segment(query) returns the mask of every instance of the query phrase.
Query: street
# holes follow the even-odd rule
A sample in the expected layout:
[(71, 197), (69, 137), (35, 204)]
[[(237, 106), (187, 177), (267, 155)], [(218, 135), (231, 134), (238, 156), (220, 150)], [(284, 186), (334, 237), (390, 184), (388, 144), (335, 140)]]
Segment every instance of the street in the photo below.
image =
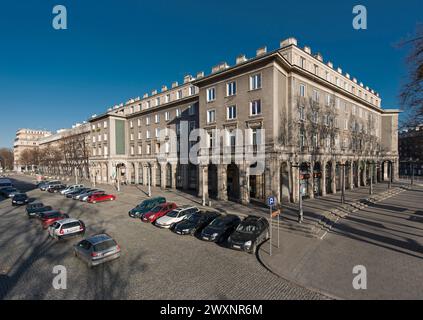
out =
[[(253, 255), (235, 251), (210, 243), (203, 242), (191, 236), (184, 237), (129, 218), (126, 212), (147, 197), (140, 192), (139, 200), (129, 195), (119, 194), (117, 201), (93, 205), (67, 199), (62, 196), (39, 191), (31, 182), (32, 178), (19, 175), (19, 180), (15, 180), (16, 187), (22, 191), (28, 191), (29, 196), (84, 221), (87, 227), (87, 235), (105, 232), (115, 238), (122, 248), (121, 258), (90, 270), (86, 264), (73, 256), (72, 245), (78, 242), (80, 238), (59, 242), (49, 239), (46, 231), (41, 228), (38, 221), (28, 219), (25, 212), (25, 207), (12, 207), (9, 199), (0, 200), (0, 299), (177, 299), (317, 299), (327, 299), (325, 296), (280, 278), (265, 269)], [(55, 275), (52, 271), (55, 265), (64, 265), (67, 271), (67, 290), (55, 290), (51, 284)]]

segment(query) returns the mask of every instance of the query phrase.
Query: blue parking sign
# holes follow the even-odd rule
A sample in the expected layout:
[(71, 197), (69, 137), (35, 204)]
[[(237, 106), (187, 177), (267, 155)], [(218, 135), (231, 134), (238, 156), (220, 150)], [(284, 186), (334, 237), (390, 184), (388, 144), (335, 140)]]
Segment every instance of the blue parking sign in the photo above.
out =
[(269, 207), (271, 207), (275, 205), (276, 205), (276, 198), (274, 196), (270, 196), (269, 198), (268, 196), (267, 202)]

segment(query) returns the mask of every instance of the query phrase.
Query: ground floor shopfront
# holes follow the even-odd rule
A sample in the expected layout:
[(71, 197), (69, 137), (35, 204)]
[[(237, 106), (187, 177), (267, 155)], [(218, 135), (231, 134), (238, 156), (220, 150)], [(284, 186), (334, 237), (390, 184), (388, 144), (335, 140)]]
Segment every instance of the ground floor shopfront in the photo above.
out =
[(304, 197), (312, 198), (340, 192), (343, 188), (349, 190), (362, 186), (398, 178), (398, 159), (394, 157), (379, 158), (371, 157), (360, 157), (316, 156), (306, 155), (293, 157), (288, 155), (281, 154), (266, 158), (264, 170), (257, 175), (255, 171), (256, 165), (245, 161), (228, 163), (200, 165), (186, 164), (179, 164), (177, 160), (168, 159), (160, 162), (155, 159), (136, 159), (90, 160), (90, 175), (93, 183), (124, 184), (133, 184), (157, 186), (166, 189), (175, 189), (190, 190), (197, 193), (199, 197), (207, 201), (211, 199), (228, 200), (247, 204), (252, 202), (265, 203), (268, 196), (274, 196), (282, 202), (297, 202), (300, 194)]

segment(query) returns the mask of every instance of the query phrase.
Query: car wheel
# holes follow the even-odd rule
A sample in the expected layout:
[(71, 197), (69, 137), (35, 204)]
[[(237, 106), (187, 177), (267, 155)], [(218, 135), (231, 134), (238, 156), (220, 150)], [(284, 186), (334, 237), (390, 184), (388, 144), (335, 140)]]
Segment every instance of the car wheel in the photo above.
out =
[(251, 249), (250, 253), (254, 255), (256, 254), (257, 248), (256, 243), (254, 243)]

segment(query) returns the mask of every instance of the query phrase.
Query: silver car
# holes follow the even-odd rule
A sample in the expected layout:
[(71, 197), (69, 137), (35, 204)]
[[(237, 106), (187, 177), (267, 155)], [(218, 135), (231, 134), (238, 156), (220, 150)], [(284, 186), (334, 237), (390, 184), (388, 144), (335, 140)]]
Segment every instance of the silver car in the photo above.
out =
[(85, 234), (85, 225), (83, 221), (71, 218), (60, 220), (50, 225), (48, 229), (49, 236), (55, 239), (59, 240), (63, 239), (77, 236)]
[(65, 189), (59, 192), (63, 195), (67, 195), (66, 194), (77, 190), (84, 187), (83, 185), (72, 185), (70, 186), (69, 186)]
[(113, 238), (106, 234), (98, 234), (83, 240), (74, 246), (74, 255), (87, 263), (90, 268), (97, 265), (119, 258), (121, 250), (119, 246)]

